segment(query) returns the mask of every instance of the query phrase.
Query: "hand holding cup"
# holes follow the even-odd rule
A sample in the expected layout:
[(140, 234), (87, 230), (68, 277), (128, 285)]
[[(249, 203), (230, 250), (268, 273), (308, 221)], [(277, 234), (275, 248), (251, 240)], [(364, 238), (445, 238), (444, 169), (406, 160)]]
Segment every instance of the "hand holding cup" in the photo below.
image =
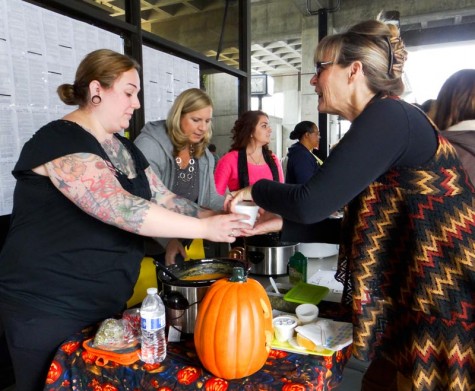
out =
[(247, 219), (241, 220), (241, 221), (246, 223), (253, 227), (255, 223), (258, 214), (259, 206), (258, 206), (252, 201), (239, 201), (235, 206), (235, 212), (247, 215), (250, 217)]

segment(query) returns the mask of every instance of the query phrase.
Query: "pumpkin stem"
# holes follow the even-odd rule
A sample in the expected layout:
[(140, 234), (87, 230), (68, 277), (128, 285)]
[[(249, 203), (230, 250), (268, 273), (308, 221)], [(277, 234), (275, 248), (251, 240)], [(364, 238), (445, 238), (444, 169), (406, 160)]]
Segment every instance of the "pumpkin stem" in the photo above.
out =
[(230, 282), (246, 282), (247, 280), (247, 279), (244, 273), (244, 269), (241, 267), (233, 267), (233, 273), (231, 277), (229, 279)]

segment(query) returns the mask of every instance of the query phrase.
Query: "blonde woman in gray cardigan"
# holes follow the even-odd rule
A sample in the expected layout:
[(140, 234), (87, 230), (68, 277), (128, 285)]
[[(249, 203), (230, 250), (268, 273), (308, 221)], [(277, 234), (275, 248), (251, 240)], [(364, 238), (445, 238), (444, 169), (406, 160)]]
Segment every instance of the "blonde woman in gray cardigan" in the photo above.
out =
[[(213, 107), (211, 99), (206, 93), (199, 89), (194, 88), (183, 91), (175, 100), (170, 110), (166, 120), (148, 122), (141, 131), (140, 135), (134, 140), (135, 144), (143, 153), (149, 162), (151, 167), (167, 188), (179, 195), (195, 202), (203, 207), (218, 211), (223, 210), (224, 198), (217, 193), (213, 174), (215, 162), (214, 158), (207, 148), (212, 135), (211, 123)], [(172, 239), (156, 238), (165, 250), (165, 265), (171, 265), (187, 254), (180, 239)]]

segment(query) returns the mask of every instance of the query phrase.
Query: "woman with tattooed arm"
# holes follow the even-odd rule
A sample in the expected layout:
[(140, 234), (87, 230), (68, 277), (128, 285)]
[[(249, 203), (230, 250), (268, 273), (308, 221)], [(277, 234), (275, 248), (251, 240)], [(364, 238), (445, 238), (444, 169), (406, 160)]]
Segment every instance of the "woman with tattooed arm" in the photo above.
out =
[(65, 116), (42, 127), (24, 146), (13, 172), (17, 180), (10, 231), (0, 254), (0, 330), (4, 329), (15, 372), (17, 391), (27, 391), (43, 389), (49, 365), (57, 348), (66, 337), (121, 311), (132, 294), (144, 253), (142, 236), (163, 237), (202, 238), (222, 242), (233, 242), (240, 229), (248, 226), (238, 221), (244, 216), (238, 214), (218, 215), (170, 192), (154, 174), (145, 158), (133, 143), (117, 133), (127, 128), (134, 111), (140, 107), (138, 95), (140, 89), (139, 66), (132, 58), (103, 48), (88, 54), (78, 67), (74, 84), (63, 84), (57, 89), (62, 102), (79, 107)]

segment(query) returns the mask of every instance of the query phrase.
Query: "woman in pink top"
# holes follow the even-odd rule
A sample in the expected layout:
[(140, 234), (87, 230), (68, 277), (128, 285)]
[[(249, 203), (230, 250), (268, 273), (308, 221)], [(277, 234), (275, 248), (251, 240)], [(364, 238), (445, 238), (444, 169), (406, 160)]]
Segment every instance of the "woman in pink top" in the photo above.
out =
[(279, 160), (268, 147), (272, 131), (267, 114), (261, 111), (247, 111), (241, 115), (235, 123), (232, 130), (233, 138), (233, 142), (229, 152), (219, 159), (215, 172), (215, 179), (217, 192), (222, 195), (225, 194), (226, 190), (233, 191), (240, 189), (253, 184), (260, 179), (267, 179), (284, 182), (284, 178), (282, 168)]

